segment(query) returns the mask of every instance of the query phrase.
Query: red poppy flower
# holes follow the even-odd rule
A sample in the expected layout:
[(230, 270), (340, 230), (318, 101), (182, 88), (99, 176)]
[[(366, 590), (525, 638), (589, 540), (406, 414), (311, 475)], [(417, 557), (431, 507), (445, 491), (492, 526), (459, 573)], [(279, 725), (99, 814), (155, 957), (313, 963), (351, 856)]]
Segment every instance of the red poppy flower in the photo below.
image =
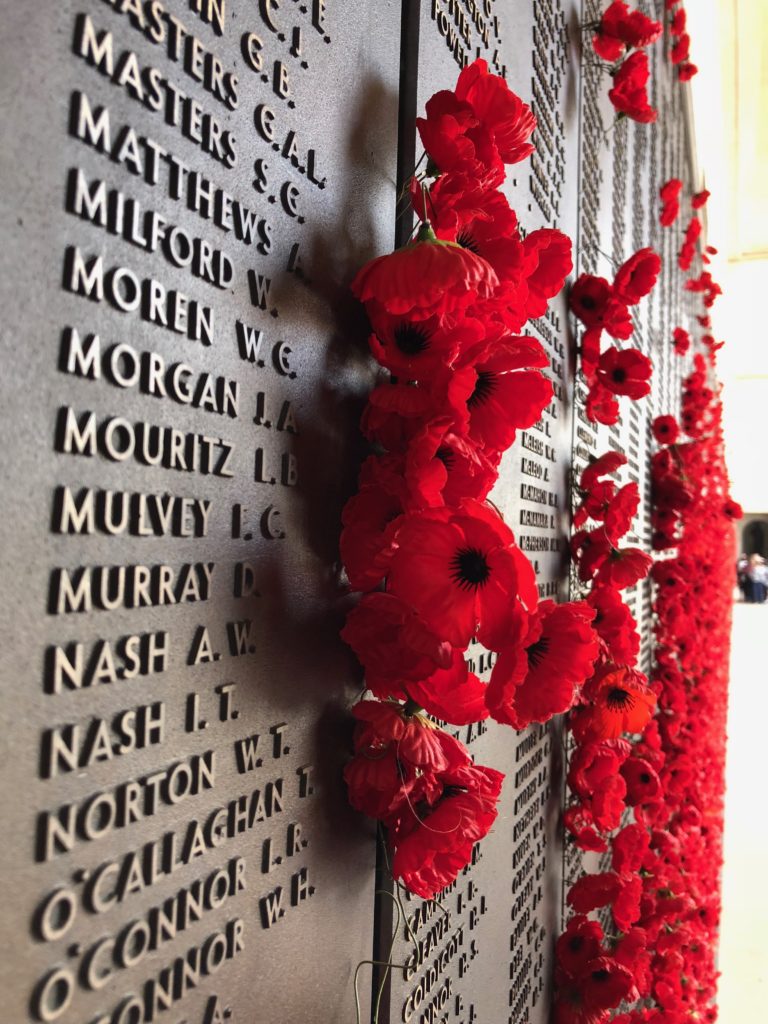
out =
[(603, 477), (614, 474), (619, 468), (627, 463), (627, 457), (621, 452), (611, 450), (596, 458), (592, 458), (588, 465), (583, 470), (578, 484), (582, 490), (589, 491)]
[(499, 336), (465, 357), (465, 366), (452, 375), (450, 395), (460, 418), (468, 421), (468, 436), (488, 451), (503, 451), (511, 445), (518, 429), (529, 427), (538, 420), (552, 397), (552, 383), (533, 367), (544, 367), (550, 363), (541, 343), (530, 337)]
[(423, 423), (438, 416), (434, 395), (428, 388), (389, 382), (373, 389), (370, 393), (361, 421), (361, 431), (368, 440), (390, 451), (400, 451), (406, 448), (415, 434), (423, 427)]
[(456, 647), (465, 648), (474, 634), (491, 649), (497, 649), (503, 642), (515, 614), (517, 594), (530, 609), (536, 606), (537, 596), (533, 569), (514, 541), (513, 534), (495, 511), (474, 501), (465, 501), (458, 510), (441, 509), (423, 513), (406, 515), (398, 537), (398, 547), (393, 558), (388, 581), (389, 590), (411, 605), (424, 621)]
[(732, 520), (738, 520), (743, 518), (743, 508), (739, 503), (730, 498), (723, 504), (722, 509), (723, 513), (726, 518)]
[(380, 592), (365, 594), (360, 602), (349, 614), (340, 635), (354, 651), (366, 672), (366, 685), (379, 697), (407, 698), (404, 688), (410, 680), (418, 680), (430, 675), (439, 667), (445, 669), (452, 665), (455, 653), (451, 646), (431, 631), (411, 608), (392, 594)]
[(612, 905), (612, 912), (613, 918), (620, 931), (625, 932), (639, 920), (643, 885), (642, 879), (636, 875), (620, 875), (620, 884), (619, 891)]
[(624, 589), (633, 585), (647, 575), (654, 560), (645, 552), (637, 548), (630, 547), (619, 549), (612, 549), (604, 560), (599, 565), (596, 575), (596, 582), (619, 589)]
[(672, 178), (662, 185), (659, 191), (660, 198), (665, 202), (678, 198), (681, 192), (683, 185), (682, 179)]
[(595, 586), (588, 595), (586, 600), (596, 611), (593, 627), (602, 639), (613, 662), (622, 665), (632, 665), (639, 651), (640, 639), (635, 619), (617, 591), (611, 587)]
[(676, 353), (683, 356), (688, 350), (691, 343), (691, 339), (689, 333), (681, 327), (675, 327), (673, 334), (673, 346)]
[(591, 960), (579, 978), (580, 987), (582, 991), (585, 1009), (592, 1011), (601, 1011), (618, 1006), (631, 992), (634, 984), (633, 976), (630, 970), (611, 957), (605, 956)]
[(600, 835), (595, 828), (591, 812), (588, 808), (582, 805), (572, 805), (563, 812), (563, 825), (571, 836), (575, 846), (583, 851), (606, 852), (608, 848), (605, 838)]
[(363, 488), (348, 501), (342, 513), (343, 527), (340, 540), (340, 553), (353, 590), (371, 590), (378, 586), (386, 573), (392, 555), (403, 509), (401, 497), (380, 486), (368, 486)]
[[(420, 715), (405, 715), (403, 705), (390, 702), (361, 701), (352, 708), (352, 715), (357, 719), (354, 741), (355, 756), (345, 769), (344, 775), (348, 788), (350, 802), (356, 810), (384, 821), (394, 820), (411, 798), (419, 798), (422, 792), (437, 784), (433, 774), (447, 769), (452, 762), (460, 764), (462, 760), (460, 745)], [(465, 750), (462, 758), (469, 763)]]
[(409, 681), (403, 688), (408, 696), (429, 714), (453, 725), (464, 725), (488, 718), (489, 712), (485, 703), (486, 685), (475, 674), (470, 672), (466, 661), (459, 651), (453, 650), (450, 667), (436, 669), (430, 674), (416, 681)]
[(592, 422), (597, 422), (607, 425), (613, 425), (619, 421), (619, 407), (618, 402), (614, 395), (596, 379), (591, 385), (587, 394), (585, 408), (588, 419)]
[(590, 962), (604, 953), (602, 942), (604, 935), (602, 927), (598, 921), (591, 920), (583, 915), (577, 914), (568, 921), (565, 931), (558, 937), (555, 948), (556, 961), (559, 968), (572, 977), (580, 975)]
[(497, 275), (485, 260), (459, 245), (438, 240), (429, 225), (422, 225), (416, 242), (371, 261), (360, 270), (350, 286), (353, 293), (361, 301), (396, 316), (408, 315), (413, 319), (423, 319), (465, 308), (477, 299), (489, 296), (498, 285)]
[(428, 217), (433, 221), (436, 234), (440, 239), (453, 242), (485, 260), (497, 275), (501, 288), (511, 285), (516, 289), (524, 275), (525, 255), (523, 243), (520, 239), (516, 215), (503, 194), (495, 189), (479, 190), (470, 186), (470, 191), (463, 191), (468, 180), (462, 175), (444, 175), (431, 187), (427, 204)]
[(544, 228), (529, 232), (522, 243), (526, 259), (526, 271), (527, 297), (525, 307), (526, 319), (534, 319), (544, 315), (550, 299), (559, 293), (563, 286), (566, 277), (573, 269), (572, 244), (568, 236), (555, 229)]
[(670, 23), (670, 33), (674, 36), (679, 36), (685, 31), (687, 18), (685, 9), (681, 7), (675, 13)]
[(637, 251), (620, 267), (615, 276), (613, 287), (616, 296), (628, 305), (635, 305), (652, 290), (658, 278), (661, 268), (661, 259), (650, 246)]
[(612, 337), (626, 340), (631, 336), (633, 327), (630, 315), (625, 304), (615, 297), (613, 287), (606, 279), (582, 273), (571, 288), (568, 305), (577, 318), (588, 327), (598, 327), (606, 330)]
[(679, 80), (683, 82), (688, 81), (698, 73), (698, 67), (694, 64), (688, 61), (678, 65), (677, 71)]
[(517, 162), (528, 157), (534, 148), (528, 140), (537, 123), (529, 107), (510, 91), (502, 77), (489, 74), (485, 60), (479, 59), (463, 69), (458, 79), (455, 92), (445, 90), (435, 94), (426, 104), (426, 118), (417, 118), (417, 127), (433, 167), (441, 172), (457, 172), (469, 175), (477, 181), (493, 186), (498, 185), (504, 176), (503, 164)]
[(649, 847), (650, 837), (648, 830), (640, 825), (632, 823), (626, 826), (613, 837), (612, 844), (612, 868), (619, 873), (634, 872), (639, 871)]
[(504, 78), (490, 73), (486, 61), (482, 59), (477, 59), (462, 70), (458, 78), (455, 92), (458, 99), (469, 104), (480, 123), (490, 136), (503, 163), (517, 163), (531, 155), (535, 147), (528, 141), (536, 126), (536, 119), (531, 110), (521, 99), (508, 88)]
[(483, 501), (498, 478), (497, 457), (489, 458), (474, 441), (454, 433), (452, 420), (443, 417), (429, 422), (412, 440), (406, 453), (404, 475), (411, 508), (421, 508), (443, 504), (456, 507), (465, 497)]
[(583, 582), (590, 580), (608, 557), (611, 551), (611, 545), (602, 528), (594, 530), (579, 530), (572, 534), (571, 541), (571, 553), (578, 567), (578, 578)]
[(590, 625), (595, 611), (584, 602), (557, 604), (549, 600), (541, 603), (526, 625), (511, 637), (512, 642), (501, 648), (487, 689), (486, 702), (493, 717), (520, 730), (534, 721), (544, 722), (572, 706), (578, 688), (591, 673), (598, 651), (597, 636)]
[(597, 371), (598, 380), (606, 389), (614, 394), (625, 395), (635, 399), (641, 398), (650, 392), (650, 378), (652, 374), (652, 361), (637, 349), (632, 348), (621, 351), (613, 345), (601, 355)]
[(619, 739), (596, 741), (578, 745), (571, 756), (568, 773), (568, 786), (583, 799), (591, 799), (595, 792), (609, 779), (617, 775), (621, 766), (630, 754), (631, 747), (627, 740)]
[(602, 15), (597, 32), (593, 39), (593, 46), (596, 53), (604, 59), (612, 62), (622, 57), (628, 47), (644, 47), (654, 42), (662, 33), (662, 25), (646, 17), (642, 12), (631, 10), (623, 0), (614, 0)]
[(640, 733), (649, 720), (656, 706), (656, 695), (643, 681), (643, 677), (638, 673), (625, 667), (608, 666), (588, 686), (591, 707), (579, 709), (579, 715), (573, 717), (574, 734), (579, 740), (617, 738), (623, 733)]
[(470, 764), (457, 769), (448, 768), (437, 776), (443, 788), (433, 796), (424, 799), (402, 814), (396, 825), (391, 829), (390, 838), (394, 851), (392, 870), (394, 878), (402, 880), (408, 891), (429, 900), (454, 880), (460, 871), (470, 861), (473, 846), (487, 834), (497, 817), (496, 806), (504, 777), (499, 771), (478, 765)]
[(586, 328), (582, 336), (580, 352), (581, 358), (581, 370), (588, 384), (593, 385), (596, 379), (596, 371), (600, 355), (600, 342), (603, 328), (597, 327)]
[(655, 122), (658, 113), (649, 105), (646, 90), (646, 85), (650, 74), (647, 55), (641, 50), (630, 55), (620, 66), (614, 76), (614, 84), (607, 95), (615, 108), (621, 113), (642, 123)]
[(460, 350), (471, 348), (484, 338), (484, 328), (480, 322), (466, 316), (456, 317), (447, 315), (416, 319), (406, 316), (392, 316), (379, 307), (370, 309), (373, 332), (369, 340), (372, 353), (380, 364), (405, 381), (426, 379), (435, 374), (438, 370), (451, 364)]
[(479, 184), (495, 187), (504, 179), (504, 165), (489, 133), (483, 129), (469, 104), (458, 99), (454, 92), (447, 90), (440, 90), (427, 101), (425, 109), (426, 118), (416, 118), (416, 126), (433, 169), (441, 173), (458, 173), (470, 177)]
[(690, 37), (687, 33), (683, 33), (678, 37), (677, 41), (670, 51), (670, 60), (674, 66), (688, 60), (690, 49)]
[(577, 913), (584, 914), (613, 902), (616, 898), (620, 890), (620, 878), (614, 871), (582, 875), (571, 887), (565, 900)]
[(705, 189), (694, 194), (691, 200), (691, 205), (693, 209), (699, 209), (705, 205), (711, 194), (708, 190)]
[(675, 417), (670, 415), (663, 415), (655, 418), (652, 423), (652, 430), (654, 437), (658, 443), (668, 445), (674, 444), (679, 436), (678, 426)]
[(620, 775), (614, 775), (604, 781), (600, 786), (596, 788), (591, 798), (590, 807), (596, 827), (602, 832), (609, 832), (619, 827), (625, 808), (626, 783)]
[(606, 510), (604, 518), (604, 527), (606, 535), (614, 546), (629, 530), (640, 503), (639, 486), (634, 482), (630, 482), (621, 488), (610, 501)]

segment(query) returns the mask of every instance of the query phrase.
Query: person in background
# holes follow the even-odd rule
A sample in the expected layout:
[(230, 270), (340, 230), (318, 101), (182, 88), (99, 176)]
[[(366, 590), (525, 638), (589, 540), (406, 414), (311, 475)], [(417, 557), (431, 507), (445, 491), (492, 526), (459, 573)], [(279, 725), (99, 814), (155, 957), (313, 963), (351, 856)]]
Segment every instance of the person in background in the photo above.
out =
[(737, 584), (741, 594), (742, 600), (747, 601), (748, 577), (747, 573), (749, 565), (749, 560), (746, 553), (742, 553), (738, 558), (736, 566)]
[(751, 603), (765, 603), (768, 592), (768, 568), (763, 557), (756, 553), (749, 556), (749, 562), (747, 570), (747, 579), (746, 600)]

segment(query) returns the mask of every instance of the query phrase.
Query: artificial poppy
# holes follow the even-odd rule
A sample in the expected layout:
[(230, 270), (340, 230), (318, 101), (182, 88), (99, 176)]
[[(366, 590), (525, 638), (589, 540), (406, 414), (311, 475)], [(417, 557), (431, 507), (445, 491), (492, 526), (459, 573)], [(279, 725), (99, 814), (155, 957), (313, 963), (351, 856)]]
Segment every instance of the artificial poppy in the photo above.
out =
[(677, 422), (674, 416), (668, 415), (664, 415), (655, 417), (652, 423), (652, 430), (654, 437), (659, 444), (671, 445), (675, 443), (679, 435)]
[(661, 269), (661, 258), (650, 246), (636, 251), (628, 260), (624, 262), (615, 275), (613, 286), (616, 297), (628, 305), (635, 305), (645, 296), (649, 294), (656, 283)]
[(642, 123), (650, 123), (656, 120), (657, 112), (649, 105), (646, 86), (650, 74), (647, 55), (641, 51), (637, 51), (624, 60), (614, 75), (614, 84), (607, 95), (618, 112)]
[(603, 328), (613, 337), (626, 340), (631, 336), (633, 328), (631, 318), (625, 303), (616, 298), (612, 285), (604, 278), (586, 274), (581, 274), (572, 287), (569, 296), (569, 307), (574, 314), (587, 328)]
[(598, 639), (590, 624), (595, 611), (584, 602), (557, 604), (548, 600), (541, 603), (533, 615), (510, 638), (511, 642), (501, 647), (487, 690), (486, 701), (493, 718), (519, 730), (534, 722), (545, 722), (571, 707), (579, 687), (590, 674), (598, 654)]
[(574, 733), (580, 741), (587, 739), (606, 739), (619, 737), (623, 733), (641, 733), (656, 707), (656, 696), (646, 683), (640, 673), (628, 668), (608, 664), (588, 685), (586, 691), (591, 703), (588, 707), (579, 709), (578, 716), (572, 717)]
[(551, 400), (553, 391), (552, 383), (537, 370), (548, 365), (549, 360), (541, 344), (531, 337), (498, 336), (466, 357), (464, 363), (452, 377), (451, 392), (458, 404), (458, 415), (467, 422), (468, 436), (487, 451), (503, 451), (513, 443), (518, 429), (529, 427), (539, 420), (544, 409)]
[(498, 285), (498, 278), (490, 265), (475, 253), (457, 244), (438, 240), (429, 224), (423, 224), (416, 241), (369, 262), (358, 273), (350, 286), (354, 295), (365, 304), (373, 303), (374, 311), (380, 309), (391, 315), (423, 320), (465, 308), (478, 298), (488, 297)]
[(469, 764), (456, 768), (449, 768), (438, 774), (441, 790), (410, 806), (390, 830), (390, 841), (393, 848), (392, 871), (394, 877), (401, 880), (409, 891), (425, 899), (430, 899), (452, 882), (471, 858), (473, 846), (487, 834), (497, 817), (497, 803), (503, 779), (501, 772), (479, 765)]
[(593, 621), (593, 627), (601, 638), (612, 662), (622, 665), (631, 665), (639, 652), (640, 640), (635, 619), (620, 595), (613, 587), (597, 586), (592, 588), (586, 599), (595, 610), (595, 617)]
[(398, 546), (393, 557), (388, 578), (388, 589), (412, 606), (424, 621), (454, 646), (464, 649), (474, 635), (493, 650), (501, 646), (515, 614), (518, 593), (528, 608), (536, 607), (537, 597), (533, 568), (515, 543), (513, 534), (495, 510), (468, 499), (457, 510), (439, 509), (406, 516), (398, 534)]
[(650, 359), (637, 349), (631, 348), (622, 351), (613, 346), (602, 352), (597, 369), (597, 377), (602, 386), (613, 394), (622, 395), (637, 399), (650, 393), (650, 380), (652, 373), (652, 364)]

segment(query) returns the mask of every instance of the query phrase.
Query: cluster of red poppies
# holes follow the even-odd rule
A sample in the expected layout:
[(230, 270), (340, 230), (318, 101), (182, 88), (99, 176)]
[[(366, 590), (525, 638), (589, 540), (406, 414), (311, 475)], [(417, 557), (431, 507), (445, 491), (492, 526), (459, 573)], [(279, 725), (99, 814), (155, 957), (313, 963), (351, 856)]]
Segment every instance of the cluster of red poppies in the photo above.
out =
[[(650, 559), (641, 551), (618, 549), (618, 535), (627, 528), (639, 501), (635, 484), (618, 488), (608, 478), (626, 459), (613, 451), (585, 469), (580, 481), (583, 499), (574, 516), (573, 550), (580, 580), (594, 582), (587, 600), (599, 610), (593, 624), (604, 646), (593, 677), (582, 689), (582, 704), (570, 713), (575, 744), (567, 777), (571, 797), (564, 823), (578, 849), (610, 854), (610, 870), (580, 876), (566, 897), (574, 913), (556, 946), (556, 1024), (685, 1024), (692, 1019), (715, 1021), (716, 958), (722, 840), (722, 803), (730, 616), (735, 540), (732, 523), (743, 511), (730, 497), (723, 448), (720, 399), (714, 371), (719, 343), (707, 332), (700, 338), (707, 354), (697, 353), (683, 386), (680, 417), (658, 416), (651, 427), (660, 448), (652, 457), (652, 548), (663, 553), (650, 570), (656, 589), (655, 664), (648, 684), (634, 667), (640, 641), (630, 611), (608, 584), (629, 586), (647, 572)], [(688, 290), (703, 293), (705, 312), (696, 318), (703, 329), (711, 326), (708, 308), (720, 290), (706, 271), (685, 283)], [(585, 915), (599, 908), (609, 908), (615, 935)], [(674, 330), (674, 349), (683, 355), (691, 345), (691, 335), (680, 326)], [(639, 1000), (646, 1004), (612, 1017), (617, 1006)], [(662, 202), (676, 201), (680, 188), (661, 193)], [(707, 194), (697, 194), (695, 209), (706, 201)], [(601, 525), (586, 531), (589, 518)]]
[(647, 918), (658, 935), (650, 968), (650, 988), (658, 1009), (649, 1019), (679, 1024), (693, 1019), (716, 1020), (715, 997), (717, 934), (720, 906), (720, 881), (728, 663), (735, 539), (732, 521), (741, 516), (741, 507), (730, 498), (723, 448), (720, 396), (714, 378), (715, 353), (695, 355), (693, 372), (684, 381), (680, 426), (671, 415), (654, 420), (654, 435), (663, 445), (652, 459), (654, 548), (666, 552), (651, 571), (657, 588), (654, 608), (657, 616), (654, 685), (659, 695), (658, 746), (654, 765), (661, 782), (663, 799), (645, 815), (655, 837), (659, 836), (666, 850), (663, 860), (644, 881), (645, 892), (656, 900), (638, 923), (648, 931)]
[[(574, 515), (573, 555), (580, 581), (593, 584), (586, 601), (597, 611), (593, 624), (600, 638), (601, 651), (592, 676), (582, 688), (580, 704), (568, 716), (575, 743), (570, 759), (567, 779), (571, 797), (563, 822), (578, 849), (611, 853), (611, 870), (580, 876), (567, 893), (567, 904), (576, 911), (557, 943), (555, 1020), (560, 1024), (598, 1024), (609, 1019), (610, 1012), (624, 1000), (638, 998), (648, 954), (645, 932), (635, 926), (641, 914), (642, 883), (637, 871), (649, 853), (649, 837), (639, 811), (636, 822), (622, 825), (627, 807), (641, 807), (648, 797), (651, 773), (645, 756), (646, 736), (653, 735), (656, 694), (636, 665), (640, 644), (636, 623), (620, 592), (648, 575), (653, 559), (639, 548), (619, 546), (629, 529), (641, 499), (635, 482), (620, 487), (610, 478), (627, 460), (622, 453), (611, 451), (592, 462), (582, 473), (579, 483), (582, 500)], [(610, 907), (613, 920), (623, 934), (617, 942), (604, 935), (602, 926), (584, 915), (600, 907)], [(643, 735), (639, 743), (632, 744), (621, 736), (625, 733)]]
[[(611, 64), (609, 72), (614, 82), (607, 95), (620, 117), (628, 117), (642, 123), (653, 123), (657, 117), (657, 111), (650, 105), (647, 88), (650, 72), (648, 58), (644, 50), (661, 36), (663, 29), (662, 24), (649, 18), (639, 10), (633, 10), (622, 0), (613, 0), (604, 12), (598, 23), (586, 27), (594, 31), (592, 43), (595, 54)], [(666, 9), (671, 12), (669, 30), (674, 41), (668, 57), (676, 67), (679, 81), (689, 81), (699, 69), (689, 61), (690, 38), (686, 31), (686, 13), (680, 0), (665, 0)]]
[[(718, 295), (722, 294), (722, 289), (720, 285), (714, 281), (709, 271), (703, 271), (696, 278), (692, 278), (685, 282), (684, 288), (688, 291), (702, 294), (704, 306), (708, 309), (713, 305)], [(709, 326), (708, 322), (703, 322), (701, 326)]]
[[(581, 580), (595, 580), (588, 599), (599, 611), (594, 623), (603, 645), (594, 676), (582, 690), (584, 704), (570, 713), (576, 746), (569, 763), (568, 783), (572, 797), (564, 822), (579, 849), (610, 853), (610, 870), (581, 876), (566, 895), (574, 914), (556, 944), (556, 1024), (684, 1024), (692, 1018), (715, 1021), (716, 943), (719, 910), (725, 717), (731, 592), (735, 552), (732, 522), (742, 511), (730, 498), (724, 460), (719, 396), (710, 383), (706, 358), (699, 354), (684, 385), (681, 422), (689, 441), (680, 442), (680, 427), (673, 416), (656, 417), (653, 434), (663, 446), (652, 458), (654, 549), (674, 552), (655, 563), (651, 571), (656, 587), (656, 661), (649, 686), (633, 666), (640, 642), (629, 610), (601, 576), (605, 547), (629, 521), (637, 505), (636, 485), (619, 488), (606, 478), (626, 460), (611, 452), (586, 469), (580, 481), (584, 499), (576, 514), (577, 526), (592, 518), (603, 524), (601, 529), (574, 534), (575, 555)], [(634, 583), (649, 568), (649, 557), (637, 551), (625, 559), (618, 586)], [(608, 906), (616, 935), (585, 915)], [(653, 1003), (612, 1017), (611, 1012), (622, 1003), (652, 999)], [(657, 699), (660, 714), (651, 718)], [(631, 744), (621, 734), (635, 734)]]
[(669, 53), (669, 58), (672, 64), (676, 66), (679, 80), (684, 82), (690, 80), (698, 71), (698, 67), (690, 61), (690, 38), (686, 30), (687, 15), (681, 0), (665, 0), (665, 8), (673, 12), (669, 25), (670, 33), (674, 41)]
[[(341, 553), (352, 588), (364, 592), (341, 633), (365, 669), (366, 685), (376, 699), (356, 705), (355, 757), (345, 771), (352, 805), (384, 822), (393, 851), (393, 872), (414, 892), (427, 898), (451, 882), (470, 858), (472, 845), (487, 832), (495, 818), (501, 775), (474, 764), (461, 745), (431, 723), (426, 714), (458, 726), (492, 716), (519, 729), (569, 709), (598, 652), (590, 605), (539, 603), (534, 571), (488, 494), (497, 477), (500, 458), (519, 430), (536, 424), (552, 396), (552, 383), (540, 372), (550, 361), (538, 340), (518, 334), (528, 318), (541, 316), (572, 267), (570, 240), (557, 230), (541, 229), (521, 237), (514, 212), (499, 189), (506, 165), (528, 157), (535, 120), (529, 108), (479, 59), (461, 71), (455, 90), (433, 95), (417, 123), (428, 160), (426, 175), (412, 182), (411, 193), (422, 224), (414, 242), (363, 267), (351, 288), (364, 305), (372, 327), (369, 347), (387, 374), (370, 395), (361, 425), (374, 450), (361, 469), (359, 491), (344, 508)], [(464, 651), (475, 640), (498, 654), (488, 685), (469, 670)]]
[(618, 270), (612, 284), (607, 279), (589, 274), (581, 274), (571, 289), (569, 300), (570, 309), (585, 328), (581, 342), (581, 368), (588, 385), (586, 412), (591, 421), (611, 425), (619, 420), (618, 395), (637, 399), (649, 394), (652, 369), (651, 360), (637, 349), (612, 346), (601, 352), (601, 337), (604, 330), (613, 338), (627, 340), (632, 334), (634, 327), (629, 309), (650, 293), (658, 278), (661, 267), (660, 257), (652, 248), (643, 248), (631, 256)]
[[(626, 116), (646, 124), (656, 120), (657, 112), (648, 104), (647, 85), (650, 72), (647, 55), (643, 52), (644, 48), (657, 40), (662, 32), (662, 25), (637, 10), (632, 10), (621, 0), (614, 0), (605, 11), (596, 26), (592, 41), (593, 49), (598, 56), (614, 65), (610, 70), (614, 83), (608, 95), (619, 116)], [(635, 49), (634, 53), (626, 56), (630, 49)]]

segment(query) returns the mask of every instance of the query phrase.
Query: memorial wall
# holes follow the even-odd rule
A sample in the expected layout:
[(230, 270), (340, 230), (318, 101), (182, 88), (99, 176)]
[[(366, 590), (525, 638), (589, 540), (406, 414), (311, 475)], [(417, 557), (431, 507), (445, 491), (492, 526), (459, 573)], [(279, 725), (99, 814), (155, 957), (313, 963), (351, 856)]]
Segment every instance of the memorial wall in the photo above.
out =
[[(21, 5), (5, 0), (3, 10), (2, 383), (3, 905), (3, 1020), (70, 1024), (286, 1024), (346, 1024), (355, 1020), (354, 978), (359, 962), (392, 960), (358, 972), (362, 1020), (370, 1020), (374, 992), (379, 1023), (546, 1024), (552, 999), (554, 941), (565, 919), (564, 886), (578, 875), (585, 856), (560, 834), (568, 745), (559, 719), (518, 732), (490, 721), (454, 730), (476, 758), (506, 774), (496, 825), (437, 903), (407, 896), (402, 921), (375, 826), (348, 806), (341, 772), (351, 753), (350, 707), (362, 690), (362, 671), (338, 634), (352, 602), (339, 559), (340, 516), (366, 451), (357, 423), (375, 376), (364, 315), (348, 286), (363, 263), (408, 240), (414, 223), (400, 192), (421, 155), (413, 121), (434, 91), (452, 88), (460, 69), (479, 57), (533, 108), (538, 123), (531, 158), (510, 168), (504, 190), (524, 232), (554, 226), (573, 238), (573, 272), (607, 275), (643, 245), (663, 256), (659, 286), (634, 312), (636, 345), (654, 361), (653, 392), (608, 428), (589, 419), (566, 288), (528, 328), (548, 354), (554, 398), (535, 425), (518, 433), (491, 495), (535, 569), (539, 596), (563, 601), (584, 596), (568, 557), (574, 480), (592, 457), (612, 449), (628, 455), (620, 482), (636, 481), (643, 499), (629, 542), (650, 546), (650, 420), (676, 407), (686, 361), (670, 359), (667, 338), (683, 319), (684, 295), (675, 266), (677, 241), (658, 226), (658, 183), (677, 176), (698, 187), (683, 87), (655, 51), (650, 86), (658, 123), (617, 122), (580, 27), (601, 14), (593, 0), (69, 0)], [(647, 579), (626, 595), (642, 633), (641, 669), (652, 665), (651, 592)], [(472, 670), (487, 680), (495, 657), (475, 642), (468, 653)], [(661, 20), (663, 3), (645, 1), (638, 7)]]

